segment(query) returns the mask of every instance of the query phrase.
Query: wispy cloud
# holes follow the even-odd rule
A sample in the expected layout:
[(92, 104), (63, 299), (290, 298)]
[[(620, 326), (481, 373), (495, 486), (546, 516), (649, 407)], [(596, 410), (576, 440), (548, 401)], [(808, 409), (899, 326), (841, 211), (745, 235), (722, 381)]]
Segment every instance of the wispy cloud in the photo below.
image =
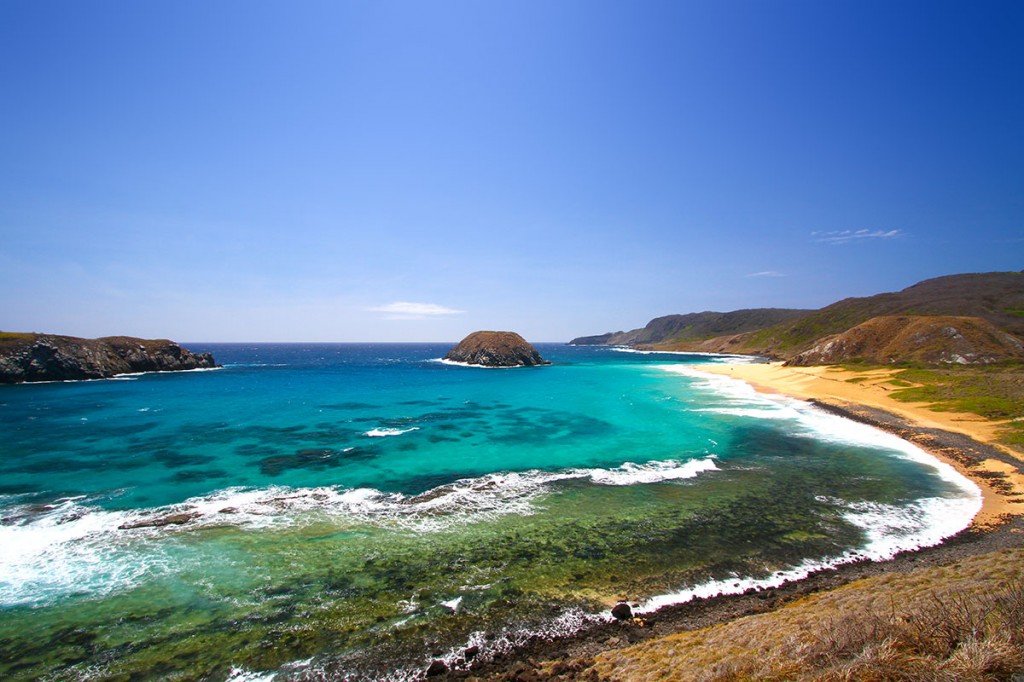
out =
[(771, 277), (775, 278), (780, 277), (785, 277), (785, 274), (777, 271), (762, 271), (760, 272), (749, 273), (746, 277), (750, 278), (759, 277)]
[(898, 229), (890, 230), (875, 230), (862, 229), (858, 230), (823, 231), (816, 231), (811, 233), (815, 241), (833, 244), (841, 244), (856, 241), (897, 238), (903, 235), (902, 231)]
[(384, 313), (384, 319), (391, 320), (414, 320), (447, 315), (461, 314), (466, 311), (454, 309), (439, 305), (430, 303), (402, 302), (396, 302), (385, 305), (369, 308), (370, 311)]

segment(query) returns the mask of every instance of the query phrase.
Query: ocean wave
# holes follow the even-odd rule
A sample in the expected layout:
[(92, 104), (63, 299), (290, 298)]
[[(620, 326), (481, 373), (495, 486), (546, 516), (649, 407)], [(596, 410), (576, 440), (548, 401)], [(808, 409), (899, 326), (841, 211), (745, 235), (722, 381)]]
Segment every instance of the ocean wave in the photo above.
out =
[(870, 503), (853, 503), (843, 517), (863, 530), (866, 540), (864, 545), (831, 557), (809, 560), (792, 567), (775, 572), (764, 578), (754, 578), (735, 575), (722, 579), (712, 580), (674, 592), (656, 596), (643, 602), (635, 613), (650, 613), (669, 605), (685, 603), (694, 599), (742, 593), (749, 589), (768, 589), (805, 578), (813, 573), (864, 560), (885, 561), (902, 552), (933, 546), (966, 528), (981, 507), (980, 493), (978, 497), (940, 498), (925, 498), (905, 506)]
[(406, 429), (381, 427), (379, 428), (375, 428), (364, 433), (365, 436), (372, 437), (391, 437), (400, 435), (414, 431), (419, 430), (419, 427), (411, 427)]
[(785, 396), (759, 393), (750, 385), (740, 380), (675, 365), (665, 365), (661, 369), (695, 379), (693, 387), (710, 391), (723, 404), (699, 410), (709, 412), (775, 420), (790, 420), (793, 424), (792, 434), (823, 440), (875, 447), (888, 451), (891, 455), (913, 461), (928, 467), (952, 489), (949, 496), (918, 499), (906, 506), (866, 502), (827, 501), (845, 508), (844, 518), (862, 530), (865, 540), (862, 546), (835, 556), (807, 561), (764, 578), (735, 577), (710, 581), (649, 599), (640, 606), (639, 613), (649, 613), (667, 605), (683, 603), (695, 598), (741, 593), (751, 588), (763, 589), (802, 579), (814, 572), (865, 559), (880, 561), (889, 559), (899, 553), (936, 545), (968, 527), (982, 505), (981, 489), (951, 465), (936, 458), (910, 442), (871, 426), (829, 413), (807, 402)]
[(421, 533), (434, 532), (511, 514), (530, 515), (537, 511), (535, 501), (553, 491), (552, 484), (571, 479), (586, 479), (596, 485), (629, 485), (688, 479), (717, 469), (712, 458), (686, 461), (669, 460), (639, 464), (628, 462), (619, 467), (494, 473), (477, 478), (461, 479), (417, 495), (384, 492), (370, 488), (229, 488), (172, 505), (148, 509), (115, 511), (100, 509), (84, 498), (69, 498), (52, 505), (31, 505), (8, 498), (0, 526), (0, 605), (38, 604), (74, 594), (97, 596), (125, 589), (148, 577), (174, 570), (163, 549), (163, 540), (176, 534), (229, 525), (244, 530), (278, 529), (325, 521)]
[(224, 368), (219, 366), (217, 367), (211, 367), (174, 370), (153, 371), (122, 373), (107, 377), (84, 379), (47, 380), (43, 381), (27, 381), (12, 385), (21, 386), (28, 386), (59, 383), (63, 384), (68, 383), (81, 383), (115, 381), (134, 381), (146, 375), (161, 375), (215, 371), (223, 369)]
[(452, 366), (480, 369), (513, 369), (525, 367), (524, 365), (508, 366), (494, 366), (475, 364), (451, 360), (444, 358), (434, 358), (429, 361)]

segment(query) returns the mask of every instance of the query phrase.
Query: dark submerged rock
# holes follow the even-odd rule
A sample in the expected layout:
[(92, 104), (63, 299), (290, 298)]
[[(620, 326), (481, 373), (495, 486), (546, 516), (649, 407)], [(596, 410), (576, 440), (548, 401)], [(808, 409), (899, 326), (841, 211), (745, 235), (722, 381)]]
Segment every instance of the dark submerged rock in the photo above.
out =
[(543, 359), (532, 345), (523, 339), (519, 334), (512, 332), (478, 331), (469, 335), (445, 356), (445, 360), (490, 367), (508, 367), (545, 365), (551, 363)]
[(441, 675), (448, 671), (448, 666), (443, 660), (434, 659), (426, 671), (426, 677), (433, 677)]
[(201, 516), (201, 514), (194, 512), (185, 512), (181, 513), (173, 514), (160, 518), (127, 523), (119, 525), (119, 529), (125, 530), (141, 528), (162, 527), (172, 525), (183, 525)]

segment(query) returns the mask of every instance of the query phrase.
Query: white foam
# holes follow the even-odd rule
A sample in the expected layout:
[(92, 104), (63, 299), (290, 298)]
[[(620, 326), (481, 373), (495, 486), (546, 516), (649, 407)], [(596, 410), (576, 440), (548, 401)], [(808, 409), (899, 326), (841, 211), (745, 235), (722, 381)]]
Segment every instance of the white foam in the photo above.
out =
[(642, 350), (624, 346), (613, 346), (609, 349), (617, 352), (647, 355), (675, 355), (685, 357), (699, 358), (706, 361), (715, 363), (742, 364), (756, 364), (765, 362), (764, 358), (759, 356), (719, 353), (688, 351)]
[(699, 598), (742, 593), (749, 589), (765, 589), (778, 587), (786, 583), (803, 579), (815, 572), (867, 559), (878, 561), (889, 560), (899, 553), (933, 546), (966, 528), (981, 506), (981, 498), (964, 497), (960, 498), (924, 498), (906, 506), (860, 503), (853, 504), (844, 516), (849, 521), (862, 529), (867, 539), (863, 547), (850, 550), (838, 555), (816, 560), (808, 560), (798, 565), (776, 572), (765, 578), (741, 577), (734, 575), (724, 579), (709, 581), (674, 592), (653, 597), (642, 603), (636, 613), (649, 613), (665, 606), (684, 603)]
[(276, 677), (278, 673), (272, 672), (255, 672), (239, 667), (232, 667), (225, 682), (272, 682)]
[(83, 507), (75, 500), (63, 500), (46, 511), (8, 523), (0, 524), (0, 547), (4, 548), (0, 556), (0, 605), (30, 604), (73, 593), (105, 594), (135, 583), (152, 570), (154, 565), (124, 560), (121, 550), (109, 539), (128, 518), (128, 514)]
[(479, 369), (513, 369), (526, 367), (526, 365), (502, 366), (495, 366), (475, 364), (451, 360), (444, 358), (436, 358), (429, 361), (434, 362), (438, 362), (446, 365)]
[(912, 443), (880, 429), (827, 411), (805, 401), (782, 395), (758, 393), (750, 384), (736, 378), (713, 374), (675, 365), (662, 365), (660, 369), (696, 379), (692, 387), (713, 392), (721, 404), (695, 409), (699, 411), (779, 421), (790, 420), (794, 427), (786, 432), (791, 435), (825, 441), (883, 449), (893, 455), (928, 467), (944, 481), (960, 491), (962, 495), (976, 499), (980, 505), (981, 491), (975, 483), (958, 472), (953, 466), (934, 457)]
[(22, 506), (8, 507), (10, 517), (0, 527), (0, 605), (34, 604), (73, 594), (101, 595), (125, 589), (151, 576), (175, 570), (161, 548), (163, 539), (178, 534), (227, 524), (245, 530), (283, 528), (323, 521), (436, 533), (452, 527), (513, 514), (530, 515), (536, 512), (535, 500), (551, 492), (551, 484), (570, 479), (588, 479), (597, 485), (628, 485), (686, 479), (717, 469), (711, 459), (631, 463), (608, 469), (600, 468), (496, 473), (477, 478), (462, 479), (415, 496), (369, 489), (268, 487), (259, 489), (229, 488), (169, 506), (131, 511), (107, 511), (88, 505), (80, 498), (66, 500), (45, 511)]
[(411, 427), (406, 429), (394, 428), (376, 428), (364, 433), (365, 436), (372, 437), (388, 437), (400, 435), (414, 431), (419, 430), (419, 427)]
[(863, 530), (865, 545), (834, 556), (807, 561), (763, 578), (743, 578), (736, 576), (688, 587), (677, 592), (656, 596), (643, 603), (638, 612), (649, 613), (667, 605), (683, 603), (696, 598), (741, 593), (751, 588), (760, 589), (777, 587), (787, 582), (803, 579), (814, 572), (865, 559), (879, 561), (889, 559), (901, 552), (933, 546), (968, 527), (983, 505), (979, 487), (950, 465), (928, 454), (913, 444), (887, 432), (822, 410), (809, 403), (784, 396), (757, 393), (752, 386), (734, 378), (706, 373), (686, 367), (668, 365), (660, 368), (696, 379), (694, 387), (711, 391), (726, 406), (703, 408), (707, 411), (768, 419), (793, 421), (795, 435), (886, 449), (892, 455), (913, 461), (928, 467), (954, 490), (946, 497), (923, 498), (903, 506), (867, 502), (847, 503), (841, 500), (827, 500), (848, 508), (843, 518)]
[(616, 469), (599, 469), (587, 470), (587, 474), (594, 483), (618, 486), (661, 482), (672, 480), (681, 480), (695, 477), (702, 473), (719, 470), (712, 457), (702, 459), (690, 460), (683, 462), (671, 460), (641, 464), (626, 463)]

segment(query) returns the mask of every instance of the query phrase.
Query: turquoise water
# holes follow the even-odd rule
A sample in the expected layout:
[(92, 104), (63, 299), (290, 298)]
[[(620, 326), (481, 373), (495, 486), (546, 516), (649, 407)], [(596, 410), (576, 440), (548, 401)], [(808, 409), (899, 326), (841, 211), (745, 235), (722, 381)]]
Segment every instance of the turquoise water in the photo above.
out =
[(474, 643), (488, 656), (537, 633), (566, 632), (599, 618), (621, 597), (646, 607), (795, 577), (822, 566), (936, 542), (963, 527), (979, 504), (976, 488), (902, 441), (787, 399), (761, 396), (737, 382), (692, 371), (697, 363), (730, 358), (618, 352), (612, 349), (538, 346), (553, 366), (494, 371), (439, 363), (448, 345), (190, 345), (193, 351), (211, 350), (226, 367), (214, 371), (144, 375), (105, 381), (0, 387), (0, 547), (0, 677), (7, 679), (349, 679), (415, 678), (435, 656), (457, 665), (460, 651)]

